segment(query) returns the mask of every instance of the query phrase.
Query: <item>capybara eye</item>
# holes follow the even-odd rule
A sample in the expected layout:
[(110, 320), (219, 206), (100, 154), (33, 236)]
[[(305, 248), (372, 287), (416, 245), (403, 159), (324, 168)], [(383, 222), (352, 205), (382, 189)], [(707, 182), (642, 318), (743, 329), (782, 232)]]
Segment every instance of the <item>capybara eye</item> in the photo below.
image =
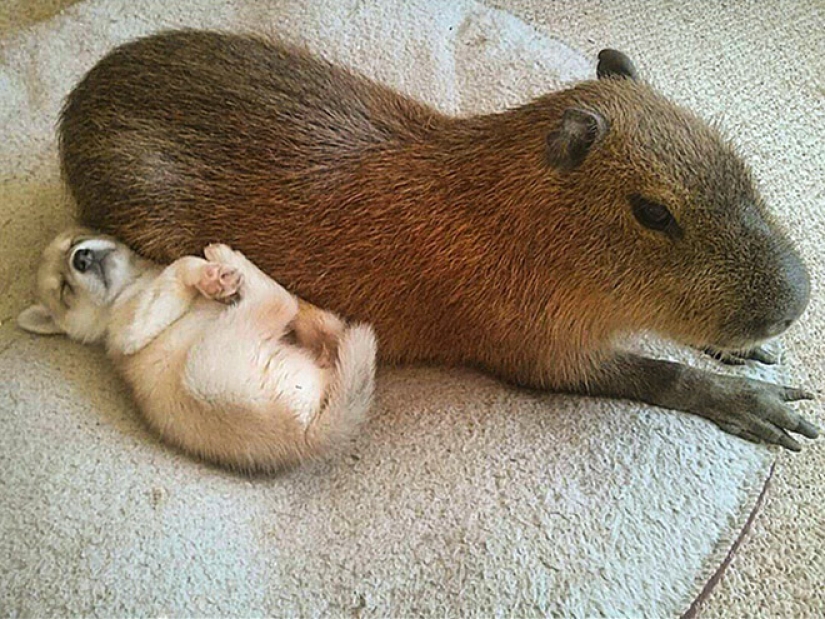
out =
[(647, 199), (637, 194), (632, 194), (629, 199), (635, 218), (645, 227), (657, 231), (665, 231), (676, 225), (676, 221), (668, 209), (668, 208), (661, 204)]
[(86, 272), (93, 262), (93, 252), (89, 249), (80, 249), (75, 252), (72, 260), (72, 264), (74, 269), (81, 273)]

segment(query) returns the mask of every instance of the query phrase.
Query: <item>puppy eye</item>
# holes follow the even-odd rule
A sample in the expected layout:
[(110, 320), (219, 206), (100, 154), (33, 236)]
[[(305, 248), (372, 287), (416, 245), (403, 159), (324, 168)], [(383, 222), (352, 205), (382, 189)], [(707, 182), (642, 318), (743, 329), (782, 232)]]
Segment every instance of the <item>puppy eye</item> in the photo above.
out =
[(67, 280), (63, 280), (61, 285), (60, 294), (60, 299), (64, 304), (68, 305), (68, 297), (73, 295), (74, 293), (73, 289)]
[(665, 231), (674, 232), (674, 236), (681, 236), (681, 232), (675, 219), (668, 209), (668, 208), (661, 204), (645, 198), (637, 194), (632, 194), (629, 199), (634, 216), (640, 224), (649, 229), (656, 231)]

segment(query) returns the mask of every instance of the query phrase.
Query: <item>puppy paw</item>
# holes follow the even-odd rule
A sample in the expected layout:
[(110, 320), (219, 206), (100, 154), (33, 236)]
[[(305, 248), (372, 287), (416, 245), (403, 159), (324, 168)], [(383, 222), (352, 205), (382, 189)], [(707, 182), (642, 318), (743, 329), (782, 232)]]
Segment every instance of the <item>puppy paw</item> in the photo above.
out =
[(225, 244), (213, 243), (204, 248), (204, 255), (207, 261), (225, 264), (231, 264), (235, 260), (236, 252), (229, 246)]
[(202, 267), (200, 278), (196, 285), (196, 287), (205, 297), (226, 303), (231, 302), (236, 297), (241, 284), (242, 277), (240, 273), (234, 268), (214, 262), (209, 262)]

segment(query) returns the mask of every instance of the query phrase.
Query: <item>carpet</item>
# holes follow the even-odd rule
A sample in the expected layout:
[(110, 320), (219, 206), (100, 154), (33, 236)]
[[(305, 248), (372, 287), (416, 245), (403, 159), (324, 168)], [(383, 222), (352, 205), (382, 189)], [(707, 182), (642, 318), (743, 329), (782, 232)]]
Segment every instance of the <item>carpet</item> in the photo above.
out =
[[(54, 125), (63, 97), (96, 60), (118, 43), (165, 28), (184, 26), (255, 32), (301, 42), (317, 52), (453, 114), (498, 110), (594, 73), (595, 51), (615, 45), (635, 58), (644, 76), (676, 100), (723, 124), (752, 162), (767, 199), (791, 231), (812, 269), (814, 294), (808, 314), (776, 345), (783, 362), (779, 367), (731, 369), (816, 389), (823, 370), (820, 238), (825, 228), (821, 183), (825, 132), (821, 59), (810, 52), (824, 28), (822, 10), (816, 2), (720, 8), (709, 2), (686, 6), (510, 0), (491, 7), (467, 0), (260, 2), (241, 0), (197, 2), (87, 0), (79, 3), (14, 2), (0, 9), (0, 169), (3, 199), (0, 205), (0, 425), (0, 612), (5, 616), (76, 615), (277, 616), (678, 616), (704, 606), (709, 617), (771, 614), (812, 616), (823, 607), (825, 533), (822, 524), (823, 448), (813, 443), (795, 457), (729, 437), (699, 418), (634, 404), (518, 390), (471, 370), (424, 367), (380, 370), (373, 417), (344, 456), (272, 478), (242, 478), (193, 461), (162, 445), (143, 427), (123, 387), (99, 351), (56, 338), (34, 338), (15, 329), (13, 317), (29, 303), (40, 248), (71, 219), (72, 207), (59, 181)], [(633, 345), (712, 369), (712, 361), (644, 337)], [(708, 588), (750, 521), (754, 528), (715, 591)], [(822, 424), (822, 409), (816, 401), (803, 409)], [(765, 493), (765, 483), (776, 461), (773, 488)], [(764, 497), (766, 512), (754, 519), (754, 509)]]

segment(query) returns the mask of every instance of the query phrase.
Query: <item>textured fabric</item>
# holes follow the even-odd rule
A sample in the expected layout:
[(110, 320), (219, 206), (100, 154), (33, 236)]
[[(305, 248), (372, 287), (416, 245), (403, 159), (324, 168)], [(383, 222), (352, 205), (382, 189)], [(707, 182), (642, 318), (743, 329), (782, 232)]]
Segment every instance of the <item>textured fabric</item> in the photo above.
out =
[[(305, 42), (310, 48), (454, 114), (496, 110), (593, 73), (595, 52), (608, 44), (631, 53), (644, 75), (675, 99), (722, 124), (741, 146), (763, 182), (763, 191), (804, 252), (812, 270), (814, 297), (807, 315), (783, 340), (783, 365), (762, 375), (814, 389), (823, 373), (820, 241), (825, 225), (821, 204), (825, 133), (821, 59), (813, 54), (825, 26), (820, 5), (799, 3), (721, 7), (709, 2), (686, 5), (508, 0), (495, 9), (468, 1), (312, 2), (88, 0), (54, 15), (56, 2), (12, 3), (0, 10), (0, 173), (3, 187), (0, 205), (0, 425), (0, 611), (4, 615), (66, 614), (359, 616), (472, 615), (679, 616), (719, 566), (750, 513), (777, 452), (729, 437), (701, 419), (634, 404), (521, 391), (465, 369), (413, 368), (381, 371), (372, 420), (345, 457), (273, 478), (240, 478), (180, 456), (150, 435), (101, 352), (56, 338), (36, 338), (17, 331), (12, 320), (29, 302), (39, 250), (72, 216), (57, 170), (54, 124), (62, 99), (80, 76), (117, 43), (164, 28), (186, 26), (254, 31)], [(822, 444), (809, 444), (801, 455), (781, 456), (765, 512), (707, 606), (711, 616), (813, 616), (823, 605)], [(711, 368), (711, 363), (650, 340), (639, 345)], [(802, 406), (822, 423), (819, 403)]]

